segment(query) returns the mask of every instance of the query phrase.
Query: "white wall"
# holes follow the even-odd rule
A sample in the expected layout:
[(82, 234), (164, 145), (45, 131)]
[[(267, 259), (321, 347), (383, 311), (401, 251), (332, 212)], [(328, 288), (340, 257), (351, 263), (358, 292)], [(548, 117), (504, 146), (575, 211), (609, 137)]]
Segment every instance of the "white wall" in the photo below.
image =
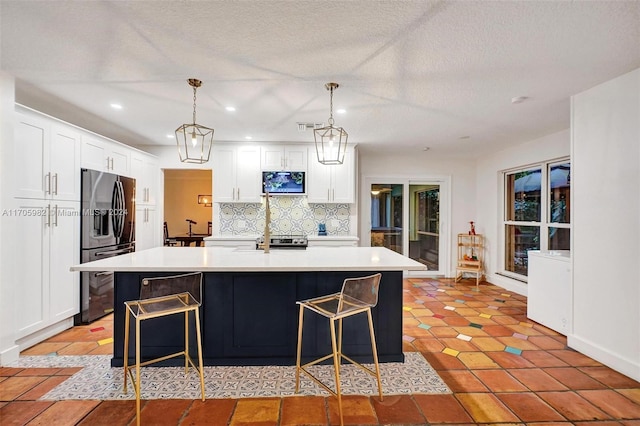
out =
[[(568, 129), (522, 144), (519, 144), (509, 149), (487, 155), (478, 159), (477, 166), (477, 175), (475, 181), (477, 195), (473, 202), (477, 207), (477, 220), (476, 229), (485, 235), (486, 241), (485, 264), (485, 271), (488, 281), (507, 289), (523, 295), (527, 294), (526, 283), (497, 274), (501, 269), (503, 252), (502, 247), (502, 234), (501, 230), (503, 185), (501, 172), (507, 170), (535, 163), (570, 156), (570, 133)], [(572, 186), (574, 181), (572, 169)]]
[(0, 366), (19, 358), (19, 347), (15, 344), (16, 314), (15, 288), (16, 282), (12, 243), (17, 236), (15, 222), (12, 217), (2, 214), (6, 210), (10, 209), (14, 206), (12, 182), (14, 150), (14, 77), (0, 71)]
[(570, 346), (635, 379), (640, 381), (640, 255), (638, 249), (640, 238), (640, 204), (639, 200), (640, 174), (640, 69), (639, 69), (572, 97), (572, 201), (573, 323), (573, 334), (567, 339)]
[[(450, 259), (449, 276), (453, 276), (455, 271), (456, 249), (455, 243), (457, 234), (467, 232), (469, 228), (469, 221), (478, 221), (476, 213), (476, 187), (475, 183), (476, 169), (475, 160), (459, 160), (438, 158), (436, 151), (417, 151), (415, 155), (404, 154), (360, 152), (359, 156), (359, 198), (360, 212), (359, 237), (362, 242), (364, 230), (369, 226), (368, 222), (370, 214), (362, 208), (366, 201), (366, 197), (370, 197), (370, 188), (366, 187), (368, 177), (393, 178), (409, 178), (418, 180), (434, 176), (449, 176), (451, 180), (451, 212), (449, 228), (450, 252)], [(476, 228), (478, 233), (484, 232), (482, 225)]]

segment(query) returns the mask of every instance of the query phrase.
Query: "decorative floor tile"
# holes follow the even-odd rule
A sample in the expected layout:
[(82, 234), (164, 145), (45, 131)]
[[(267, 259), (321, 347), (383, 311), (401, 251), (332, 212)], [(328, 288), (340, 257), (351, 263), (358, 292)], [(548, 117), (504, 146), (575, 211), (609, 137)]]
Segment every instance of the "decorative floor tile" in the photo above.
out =
[(454, 311), (456, 310), (456, 308), (452, 306), (445, 306), (444, 308), (445, 310)]
[(467, 335), (461, 334), (460, 333), (457, 337), (457, 338), (468, 342), (472, 340), (472, 337)]
[(522, 354), (522, 350), (510, 346), (506, 346), (504, 350), (506, 352), (516, 355), (520, 355)]
[(426, 324), (419, 324), (418, 327), (426, 330), (428, 330), (433, 326)]
[(442, 353), (455, 357), (457, 357), (460, 352), (456, 350), (449, 348), (445, 348), (442, 352)]
[[(135, 393), (130, 390), (127, 394), (123, 394), (123, 379), (122, 368), (110, 368), (111, 356), (69, 356), (49, 357), (36, 356), (20, 358), (13, 366), (38, 367), (53, 367), (84, 366), (82, 370), (44, 395), (41, 399), (48, 400), (80, 399), (115, 400), (135, 399)], [(205, 367), (205, 393), (207, 398), (279, 397), (295, 395), (295, 366), (255, 366), (251, 367)], [(390, 394), (433, 393), (450, 393), (447, 386), (419, 352), (405, 353), (405, 363), (380, 363), (384, 392)], [(142, 399), (200, 399), (199, 377), (192, 368), (186, 376), (183, 367), (142, 367)], [(344, 394), (374, 395), (377, 391), (376, 379), (353, 365), (347, 364), (341, 368), (341, 381)], [(332, 365), (318, 365), (308, 368), (312, 373), (332, 387), (335, 378)], [(300, 395), (314, 395), (327, 396), (327, 392), (309, 379), (302, 376), (300, 384)], [(22, 380), (35, 379), (42, 381), (45, 377), (37, 378), (26, 377)]]
[(483, 318), (489, 319), (493, 316), (488, 314), (482, 313), (478, 315)]

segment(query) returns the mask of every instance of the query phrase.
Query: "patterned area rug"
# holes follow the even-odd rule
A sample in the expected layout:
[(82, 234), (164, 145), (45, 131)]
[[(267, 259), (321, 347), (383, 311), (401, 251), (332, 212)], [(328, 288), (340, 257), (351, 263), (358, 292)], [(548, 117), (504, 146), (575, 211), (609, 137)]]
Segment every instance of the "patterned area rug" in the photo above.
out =
[[(129, 382), (127, 395), (123, 393), (123, 369), (110, 367), (110, 355), (92, 356), (25, 356), (9, 366), (30, 368), (83, 367), (81, 371), (75, 374), (43, 396), (42, 400), (88, 399), (109, 400), (135, 399), (135, 394)], [(213, 366), (204, 368), (206, 398), (286, 397), (295, 395), (295, 366), (267, 366), (225, 367)], [(405, 353), (405, 363), (380, 363), (383, 392), (385, 395), (402, 394), (441, 394), (452, 392), (419, 352)], [(186, 375), (183, 367), (143, 367), (141, 371), (142, 383), (142, 399), (200, 399), (199, 375), (192, 368)], [(341, 369), (342, 394), (377, 395), (376, 379), (354, 366), (346, 363)], [(328, 396), (327, 392), (302, 374), (299, 395), (315, 395)], [(333, 389), (333, 367), (329, 365), (320, 365), (308, 369)]]

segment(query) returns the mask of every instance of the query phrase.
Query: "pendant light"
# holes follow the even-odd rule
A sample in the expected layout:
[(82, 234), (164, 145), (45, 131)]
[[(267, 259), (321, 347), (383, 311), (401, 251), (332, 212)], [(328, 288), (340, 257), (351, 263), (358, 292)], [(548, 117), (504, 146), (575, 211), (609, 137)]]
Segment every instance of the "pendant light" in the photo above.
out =
[(203, 83), (197, 79), (187, 79), (188, 83), (193, 89), (193, 123), (189, 124), (184, 124), (175, 130), (175, 134), (180, 158), (180, 162), (201, 164), (209, 161), (212, 146), (214, 130), (204, 126), (196, 124), (196, 91)]
[(343, 164), (347, 144), (348, 134), (342, 127), (334, 127), (334, 122), (332, 113), (333, 107), (333, 93), (339, 86), (339, 84), (330, 82), (325, 84), (325, 88), (330, 92), (330, 114), (327, 126), (315, 129), (314, 134), (315, 143), (318, 161), (323, 164), (328, 165), (332, 165)]

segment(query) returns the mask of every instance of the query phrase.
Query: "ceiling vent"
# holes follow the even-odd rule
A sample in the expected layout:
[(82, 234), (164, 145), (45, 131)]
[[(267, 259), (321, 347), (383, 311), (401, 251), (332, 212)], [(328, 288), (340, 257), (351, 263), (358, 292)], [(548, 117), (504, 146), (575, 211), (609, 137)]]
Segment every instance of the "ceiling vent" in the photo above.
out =
[(324, 123), (305, 123), (297, 122), (298, 131), (300, 132), (304, 132), (308, 130), (312, 130), (318, 128), (324, 127)]

